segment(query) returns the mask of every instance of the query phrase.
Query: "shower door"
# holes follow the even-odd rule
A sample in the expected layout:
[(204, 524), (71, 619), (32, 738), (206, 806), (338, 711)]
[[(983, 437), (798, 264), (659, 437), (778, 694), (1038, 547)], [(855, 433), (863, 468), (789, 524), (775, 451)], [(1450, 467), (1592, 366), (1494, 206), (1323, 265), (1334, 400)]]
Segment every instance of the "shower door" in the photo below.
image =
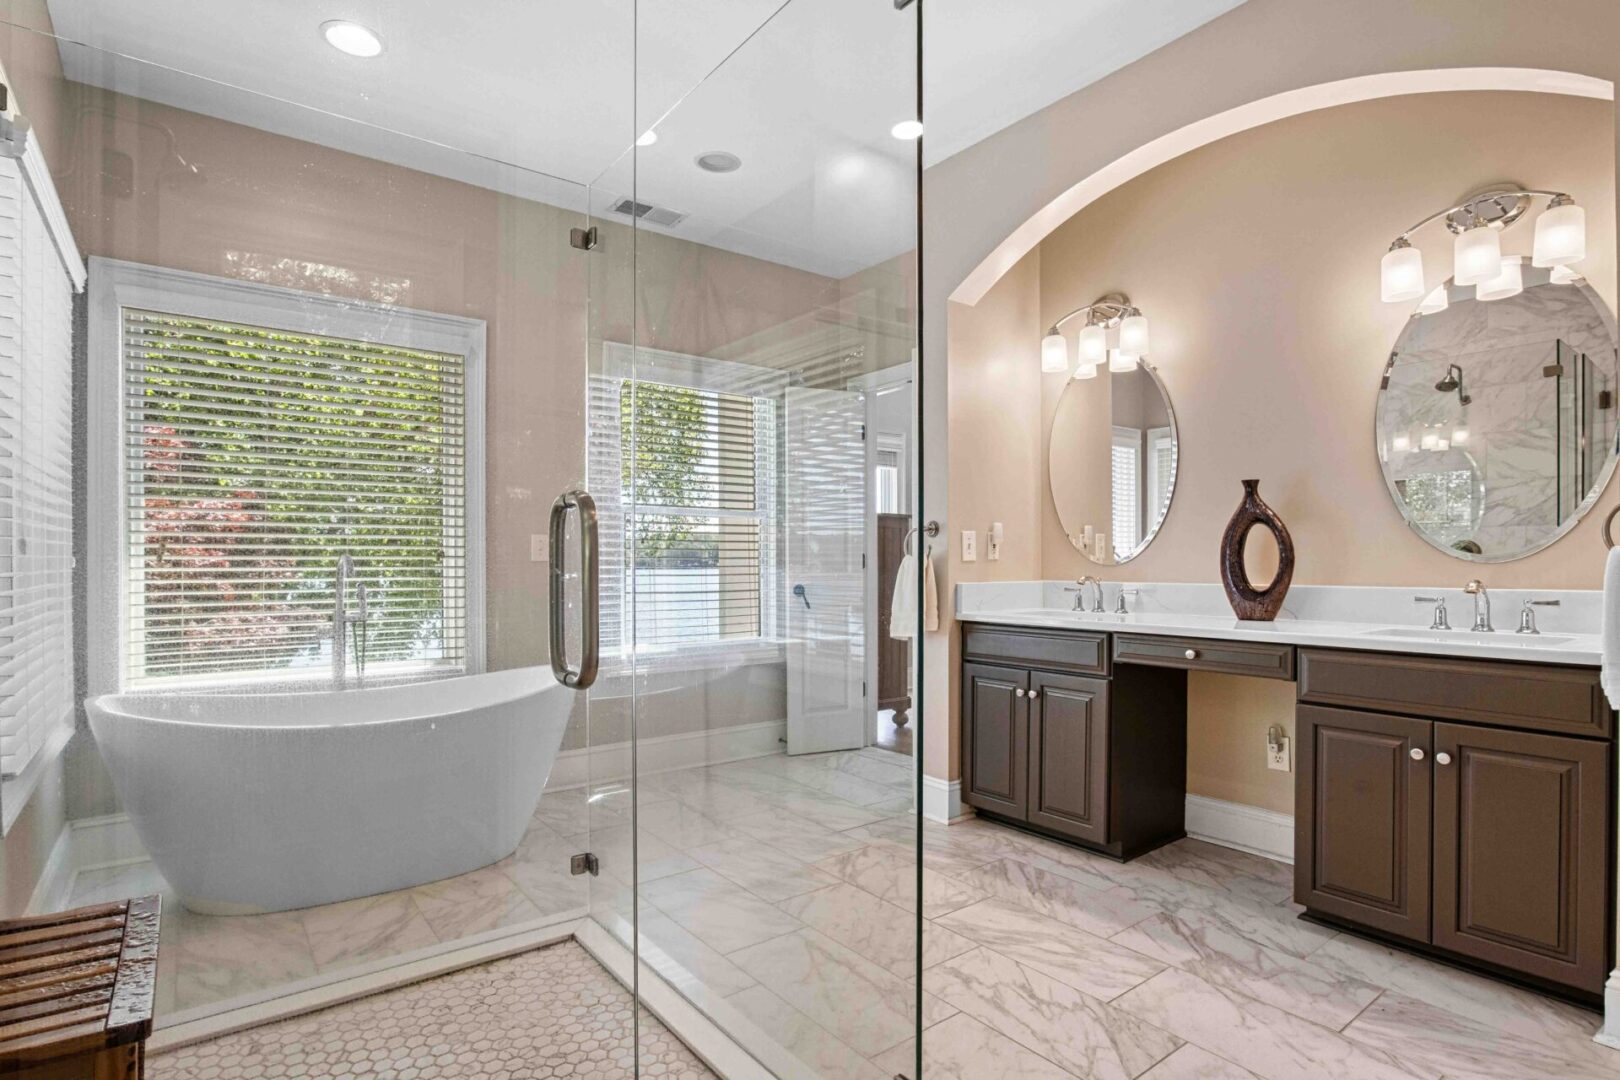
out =
[[(596, 470), (598, 502), (622, 514), (611, 555), (604, 528), (603, 589), (624, 596), (603, 634), (620, 648), (634, 782), (634, 903), (642, 1000), (665, 1014), (694, 1011), (774, 1076), (919, 1076), (918, 726), (878, 712), (872, 642), (877, 634), (876, 527), (867, 439), (918, 446), (915, 410), (879, 409), (867, 386), (916, 385), (919, 144), (890, 130), (917, 117), (918, 4), (837, 0), (732, 4), (703, 28), (714, 67), (696, 83), (675, 79), (694, 39), (681, 11), (642, 3), (637, 14), (636, 147), (623, 169), (596, 185), (595, 207), (633, 246), (628, 317), (593, 338), (593, 362), (611, 399), (594, 414), (591, 451), (620, 454), (616, 469)], [(592, 719), (621, 706), (597, 695)]]

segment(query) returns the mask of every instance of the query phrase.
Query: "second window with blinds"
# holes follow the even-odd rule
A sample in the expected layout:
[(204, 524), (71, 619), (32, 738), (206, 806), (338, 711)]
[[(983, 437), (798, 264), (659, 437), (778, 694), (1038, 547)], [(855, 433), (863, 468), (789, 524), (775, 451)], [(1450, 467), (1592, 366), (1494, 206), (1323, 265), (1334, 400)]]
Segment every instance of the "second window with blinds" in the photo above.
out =
[(92, 674), (97, 690), (324, 678), (330, 674), (337, 562), (346, 554), (369, 595), (363, 643), (368, 676), (429, 678), (482, 668), (482, 380), (483, 322), (107, 260), (91, 261), (91, 506), (118, 508), (92, 518)]

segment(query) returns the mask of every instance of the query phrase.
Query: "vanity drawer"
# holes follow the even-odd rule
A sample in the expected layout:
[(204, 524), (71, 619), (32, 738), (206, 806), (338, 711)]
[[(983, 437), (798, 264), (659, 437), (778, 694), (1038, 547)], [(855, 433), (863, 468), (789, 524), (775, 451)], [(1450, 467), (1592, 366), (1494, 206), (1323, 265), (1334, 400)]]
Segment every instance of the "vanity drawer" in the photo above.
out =
[(1300, 649), (1298, 695), (1300, 701), (1576, 735), (1608, 737), (1613, 731), (1612, 712), (1602, 694), (1597, 669), (1496, 661), (1332, 650)]
[(1055, 671), (1082, 674), (1108, 675), (1107, 635), (1077, 631), (1049, 631), (969, 624), (964, 633), (964, 655), (966, 660), (1019, 665)]
[(1295, 650), (1292, 645), (1169, 637), (1115, 634), (1113, 656), (1116, 662), (1292, 680), (1295, 672)]

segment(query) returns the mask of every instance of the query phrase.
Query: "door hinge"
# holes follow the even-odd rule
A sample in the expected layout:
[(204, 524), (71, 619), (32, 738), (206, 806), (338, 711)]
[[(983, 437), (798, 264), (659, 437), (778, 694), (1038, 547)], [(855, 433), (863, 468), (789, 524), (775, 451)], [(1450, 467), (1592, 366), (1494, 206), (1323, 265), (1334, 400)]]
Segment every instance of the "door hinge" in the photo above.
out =
[(597, 247), (599, 240), (598, 229), (594, 226), (586, 228), (572, 228), (570, 232), (570, 243), (573, 248), (586, 251), (593, 250)]
[(860, 426), (860, 440), (864, 442), (867, 436), (866, 424), (862, 423)]
[(572, 875), (577, 876), (588, 873), (594, 876), (599, 874), (600, 865), (598, 857), (594, 853), (586, 852), (573, 855), (570, 860), (570, 870)]

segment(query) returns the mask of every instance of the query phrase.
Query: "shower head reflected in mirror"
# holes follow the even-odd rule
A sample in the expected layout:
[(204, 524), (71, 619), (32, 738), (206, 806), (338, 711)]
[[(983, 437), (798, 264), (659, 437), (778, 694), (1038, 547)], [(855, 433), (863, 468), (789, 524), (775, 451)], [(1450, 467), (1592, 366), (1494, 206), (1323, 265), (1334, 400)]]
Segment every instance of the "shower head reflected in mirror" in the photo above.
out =
[(1446, 393), (1457, 392), (1460, 404), (1465, 406), (1471, 403), (1471, 396), (1467, 394), (1463, 387), (1463, 371), (1457, 363), (1451, 363), (1444, 376), (1434, 384), (1434, 389), (1439, 392)]

